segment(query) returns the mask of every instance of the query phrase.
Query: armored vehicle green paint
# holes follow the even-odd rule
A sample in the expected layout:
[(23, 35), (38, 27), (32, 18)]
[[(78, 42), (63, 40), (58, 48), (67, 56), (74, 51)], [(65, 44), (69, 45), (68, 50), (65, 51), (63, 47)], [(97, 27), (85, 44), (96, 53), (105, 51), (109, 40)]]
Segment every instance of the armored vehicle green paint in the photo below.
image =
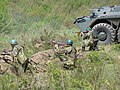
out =
[(90, 15), (81, 17), (76, 19), (74, 23), (75, 24), (79, 27), (81, 32), (86, 32), (86, 28), (90, 27), (93, 31), (93, 35), (94, 37), (98, 37), (100, 45), (101, 44), (109, 44), (113, 42), (118, 43), (120, 43), (120, 5), (115, 5), (113, 6), (107, 6), (96, 9), (92, 9), (91, 12), (91, 14)]

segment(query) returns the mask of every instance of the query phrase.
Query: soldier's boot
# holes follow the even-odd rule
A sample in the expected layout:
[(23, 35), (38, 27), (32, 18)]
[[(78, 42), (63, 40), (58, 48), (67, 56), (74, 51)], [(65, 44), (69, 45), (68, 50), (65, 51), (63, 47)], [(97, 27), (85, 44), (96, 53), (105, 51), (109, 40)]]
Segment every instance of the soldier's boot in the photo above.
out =
[(95, 48), (96, 51), (99, 51), (99, 49), (97, 45)]
[(94, 44), (94, 50), (99, 51), (99, 49), (96, 41)]
[(29, 58), (27, 58), (25, 62), (22, 64), (22, 67), (24, 71), (24, 74), (28, 68), (29, 60)]
[(94, 43), (94, 47), (96, 51), (99, 51), (98, 45), (98, 41), (97, 39)]
[(85, 50), (85, 46), (82, 46), (82, 52), (86, 51)]
[(93, 46), (90, 45), (89, 47), (89, 51), (90, 51), (94, 50)]

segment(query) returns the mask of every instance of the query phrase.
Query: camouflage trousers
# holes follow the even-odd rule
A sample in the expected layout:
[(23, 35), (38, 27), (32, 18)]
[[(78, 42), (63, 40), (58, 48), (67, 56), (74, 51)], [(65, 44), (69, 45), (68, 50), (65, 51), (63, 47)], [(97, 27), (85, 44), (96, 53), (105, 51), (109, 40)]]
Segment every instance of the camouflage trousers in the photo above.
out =
[(12, 68), (13, 72), (17, 75), (19, 75), (23, 73), (32, 73), (33, 75), (33, 71), (37, 69), (36, 68), (35, 65), (36, 67), (36, 63), (31, 61), (28, 57), (26, 61), (25, 59), (25, 62), (21, 64), (22, 63), (17, 62), (13, 62), (12, 66), (14, 66)]
[(72, 59), (64, 55), (60, 55), (62, 56), (59, 56), (59, 58), (61, 62), (61, 65), (62, 63), (63, 67), (67, 67), (66, 66), (68, 67), (71, 66), (75, 66), (75, 60)]
[[(85, 48), (85, 47), (89, 47), (89, 51), (94, 50), (98, 50), (98, 44), (97, 46), (98, 40), (94, 41), (94, 40), (95, 39), (91, 40), (86, 39), (82, 41), (82, 48), (86, 49)], [(84, 50), (83, 49), (83, 51), (84, 51)]]
[(91, 43), (94, 43), (90, 40), (86, 39), (84, 40), (82, 40), (82, 45), (83, 47), (87, 47), (90, 46)]

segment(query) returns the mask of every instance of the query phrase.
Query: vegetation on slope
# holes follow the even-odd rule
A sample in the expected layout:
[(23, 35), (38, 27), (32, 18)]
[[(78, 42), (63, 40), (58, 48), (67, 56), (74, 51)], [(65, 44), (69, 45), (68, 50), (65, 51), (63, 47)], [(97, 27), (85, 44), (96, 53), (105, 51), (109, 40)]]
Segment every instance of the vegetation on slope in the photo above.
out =
[(49, 65), (44, 73), (34, 73), (34, 75), (33, 76), (25, 74), (23, 74), (19, 77), (18, 77), (13, 74), (9, 72), (4, 74), (5, 75), (0, 76), (0, 89), (3, 90), (15, 90), (19, 88), (19, 89), (40, 90), (80, 90), (119, 90), (120, 86), (120, 80), (119, 82), (120, 76), (120, 71), (119, 73), (120, 67), (120, 62), (117, 60), (111, 55), (113, 51), (110, 49), (109, 53), (106, 53), (106, 51), (102, 52), (95, 52), (85, 53), (87, 54), (86, 56), (82, 58), (77, 60), (76, 67), (75, 69), (69, 70), (63, 69), (60, 62), (57, 62), (53, 60)]
[[(77, 37), (74, 32), (79, 30), (73, 23), (76, 18), (82, 16), (86, 15), (89, 13), (89, 9), (93, 8), (97, 8), (103, 6), (107, 6), (112, 5), (119, 4), (119, 0), (0, 0), (0, 41), (0, 50), (9, 46), (8, 44), (10, 40), (14, 38), (18, 40), (19, 43), (25, 46), (26, 52), (28, 56), (30, 56), (40, 50), (43, 50), (51, 48), (49, 45), (49, 41), (54, 38), (63, 41), (69, 38), (71, 39), (72, 38), (75, 43), (75, 47), (76, 46), (80, 45), (80, 43), (77, 39)], [(37, 90), (35, 89), (41, 90), (39, 89), (45, 90), (49, 89), (54, 90), (80, 90), (78, 89), (85, 90), (101, 90), (105, 89), (110, 90), (119, 90), (120, 82), (120, 75), (119, 71), (120, 69), (118, 59), (119, 58), (113, 57), (113, 52), (115, 56), (119, 55), (120, 47), (120, 45), (114, 45), (110, 52), (106, 51), (106, 53), (98, 52), (90, 52), (87, 56), (82, 59), (78, 60), (77, 67), (75, 70), (63, 70), (59, 64), (55, 62), (52, 62), (49, 66), (47, 71), (45, 75), (41, 76), (39, 73), (39, 75), (35, 74), (34, 77), (23, 74), (23, 76), (22, 77), (18, 77), (11, 73), (7, 73), (3, 75), (0, 76), (0, 90), (15, 90), (19, 88), (22, 89)], [(36, 49), (33, 45), (34, 40), (35, 41), (41, 41), (45, 44), (41, 47), (43, 48)]]

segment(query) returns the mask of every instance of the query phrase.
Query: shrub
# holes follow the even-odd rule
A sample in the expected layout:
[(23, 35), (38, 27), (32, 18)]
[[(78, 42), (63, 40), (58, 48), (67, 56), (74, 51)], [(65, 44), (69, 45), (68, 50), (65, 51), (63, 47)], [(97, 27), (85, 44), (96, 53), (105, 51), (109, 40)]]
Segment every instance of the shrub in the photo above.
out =
[[(50, 90), (54, 90), (58, 89), (59, 90), (63, 89), (70, 90), (96, 90), (109, 89), (114, 90), (114, 87), (118, 88), (119, 87), (115, 87), (118, 85), (119, 81), (117, 81), (118, 77), (117, 78), (117, 73), (119, 70), (119, 68), (114, 61), (108, 54), (101, 52), (91, 52), (86, 56), (88, 57), (81, 58), (83, 59), (77, 61), (77, 62), (76, 66), (78, 67), (72, 70), (61, 69), (61, 65), (56, 62), (50, 64), (47, 70), (48, 70), (48, 74), (47, 72), (48, 77), (48, 81), (50, 89)], [(112, 74), (115, 77), (111, 77)], [(109, 85), (113, 85), (111, 88)], [(116, 82), (117, 84), (114, 83)], [(108, 85), (106, 84), (110, 84)]]

